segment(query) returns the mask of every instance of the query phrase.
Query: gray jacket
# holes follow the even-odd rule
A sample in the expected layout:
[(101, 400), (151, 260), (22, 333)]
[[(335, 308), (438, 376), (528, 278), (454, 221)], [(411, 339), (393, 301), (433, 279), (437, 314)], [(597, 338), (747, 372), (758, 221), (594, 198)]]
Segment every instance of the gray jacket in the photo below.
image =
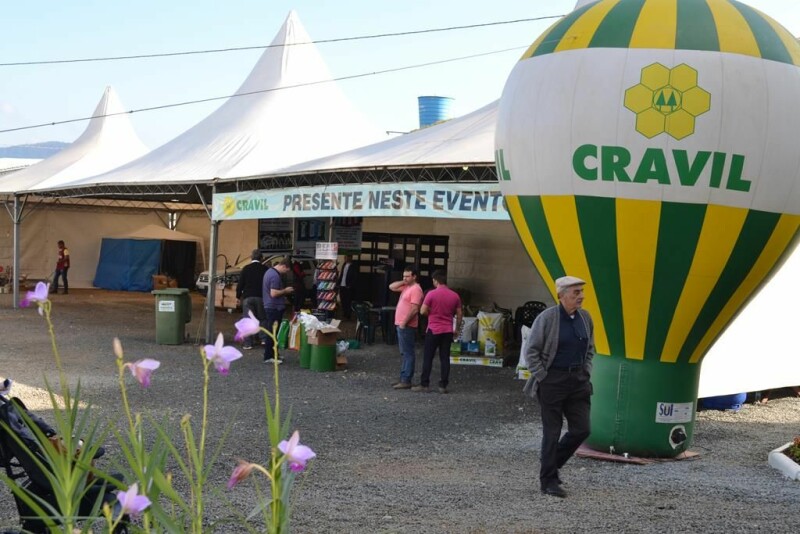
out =
[[(546, 376), (556, 354), (559, 336), (560, 314), (560, 303), (543, 311), (535, 320), (529, 335), (527, 349), (525, 355), (526, 365), (531, 372), (531, 376), (524, 386), (523, 392), (532, 398), (536, 398), (536, 392), (539, 384)], [(591, 374), (592, 360), (595, 350), (593, 332), (593, 322), (589, 313), (582, 309), (578, 309), (578, 314), (584, 322), (589, 339), (586, 354), (584, 358), (584, 364), (587, 374)]]

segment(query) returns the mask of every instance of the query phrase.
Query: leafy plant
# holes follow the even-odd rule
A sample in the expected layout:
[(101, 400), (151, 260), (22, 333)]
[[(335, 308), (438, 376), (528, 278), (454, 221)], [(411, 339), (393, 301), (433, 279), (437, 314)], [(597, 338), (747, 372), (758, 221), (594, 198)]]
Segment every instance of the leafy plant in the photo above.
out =
[[(203, 374), (203, 400), (198, 428), (193, 427), (191, 414), (183, 415), (180, 424), (181, 442), (176, 443), (167, 423), (160, 423), (135, 411), (129, 402), (125, 377), (127, 370), (142, 387), (150, 387), (154, 372), (162, 365), (156, 360), (147, 358), (126, 362), (121, 342), (115, 338), (113, 344), (124, 416), (122, 428), (101, 429), (79, 399), (80, 383), (73, 394), (65, 380), (50, 314), (49, 285), (41, 282), (20, 302), (24, 306), (35, 304), (47, 322), (58, 373), (62, 406), (47, 380), (57, 431), (61, 437), (61, 446), (53, 445), (28, 417), (26, 423), (40, 441), (44, 459), (41, 466), (47, 473), (56, 498), (56, 505), (45, 502), (2, 474), (0, 479), (35, 512), (52, 531), (72, 532), (79, 520), (84, 521), (84, 532), (102, 515), (108, 532), (113, 532), (128, 515), (140, 518), (142, 532), (188, 532), (200, 534), (210, 528), (206, 518), (206, 497), (210, 475), (223, 448), (227, 430), (212, 450), (207, 442), (208, 426), (210, 370), (212, 366), (223, 376), (228, 375), (231, 363), (243, 356), (235, 347), (225, 345), (221, 332), (214, 345), (205, 345), (200, 351)], [(238, 514), (247, 530), (254, 530), (249, 523), (257, 516), (263, 517), (265, 530), (271, 534), (288, 533), (291, 508), (291, 491), (296, 474), (304, 470), (315, 454), (310, 448), (299, 443), (299, 433), (295, 430), (289, 440), (291, 414), (281, 415), (276, 333), (262, 328), (251, 312), (250, 317), (236, 323), (236, 340), (261, 331), (272, 338), (275, 356), (274, 371), (275, 390), (273, 398), (264, 394), (269, 443), (264, 465), (243, 460), (234, 468), (227, 485), (230, 490), (254, 471), (262, 473), (269, 480), (270, 494), (265, 496), (259, 492), (259, 503), (249, 515)], [(93, 466), (91, 460), (99, 445), (109, 433), (114, 433), (119, 443), (125, 468), (132, 483), (128, 486), (110, 474)], [(81, 516), (78, 509), (94, 477), (117, 489), (115, 499), (99, 494), (89, 517)], [(165, 468), (171, 460), (189, 488), (188, 495), (182, 495), (173, 487), (173, 474)], [(87, 446), (79, 446), (77, 435), (87, 436)], [(76, 451), (73, 456), (64, 451)]]
[(788, 448), (784, 450), (784, 454), (790, 458), (795, 462), (800, 464), (800, 436), (796, 436), (791, 444)]

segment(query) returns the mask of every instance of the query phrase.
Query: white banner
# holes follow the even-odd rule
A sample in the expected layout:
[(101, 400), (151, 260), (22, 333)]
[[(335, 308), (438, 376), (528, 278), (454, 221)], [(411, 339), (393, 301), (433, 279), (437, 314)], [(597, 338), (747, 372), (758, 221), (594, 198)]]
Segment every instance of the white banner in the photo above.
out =
[(253, 219), (323, 217), (357, 217), (372, 216), (395, 217), (427, 217), (496, 220), (509, 220), (498, 184), (466, 184), (401, 183), (397, 184), (370, 184), (267, 190), (217, 194), (213, 196), (213, 220), (238, 220)]

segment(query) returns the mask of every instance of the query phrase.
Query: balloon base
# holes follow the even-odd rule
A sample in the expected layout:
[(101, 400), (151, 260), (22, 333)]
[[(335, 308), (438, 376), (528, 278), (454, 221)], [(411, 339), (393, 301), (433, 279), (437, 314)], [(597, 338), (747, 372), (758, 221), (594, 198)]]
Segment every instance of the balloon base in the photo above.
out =
[(627, 453), (631, 456), (673, 458), (686, 451), (692, 442), (700, 366), (696, 364), (673, 364), (656, 361), (633, 360), (599, 355), (594, 358), (592, 382), (594, 387), (591, 418), (592, 432), (586, 443), (590, 448), (615, 454)]

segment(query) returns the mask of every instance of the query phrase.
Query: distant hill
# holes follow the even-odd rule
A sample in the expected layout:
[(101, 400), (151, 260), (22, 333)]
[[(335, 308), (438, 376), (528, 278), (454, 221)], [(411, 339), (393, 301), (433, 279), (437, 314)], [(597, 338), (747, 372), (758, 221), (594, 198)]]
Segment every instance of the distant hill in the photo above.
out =
[(48, 142), (4, 147), (0, 147), (0, 158), (20, 158), (43, 159), (53, 155), (70, 145), (68, 143), (53, 141)]

